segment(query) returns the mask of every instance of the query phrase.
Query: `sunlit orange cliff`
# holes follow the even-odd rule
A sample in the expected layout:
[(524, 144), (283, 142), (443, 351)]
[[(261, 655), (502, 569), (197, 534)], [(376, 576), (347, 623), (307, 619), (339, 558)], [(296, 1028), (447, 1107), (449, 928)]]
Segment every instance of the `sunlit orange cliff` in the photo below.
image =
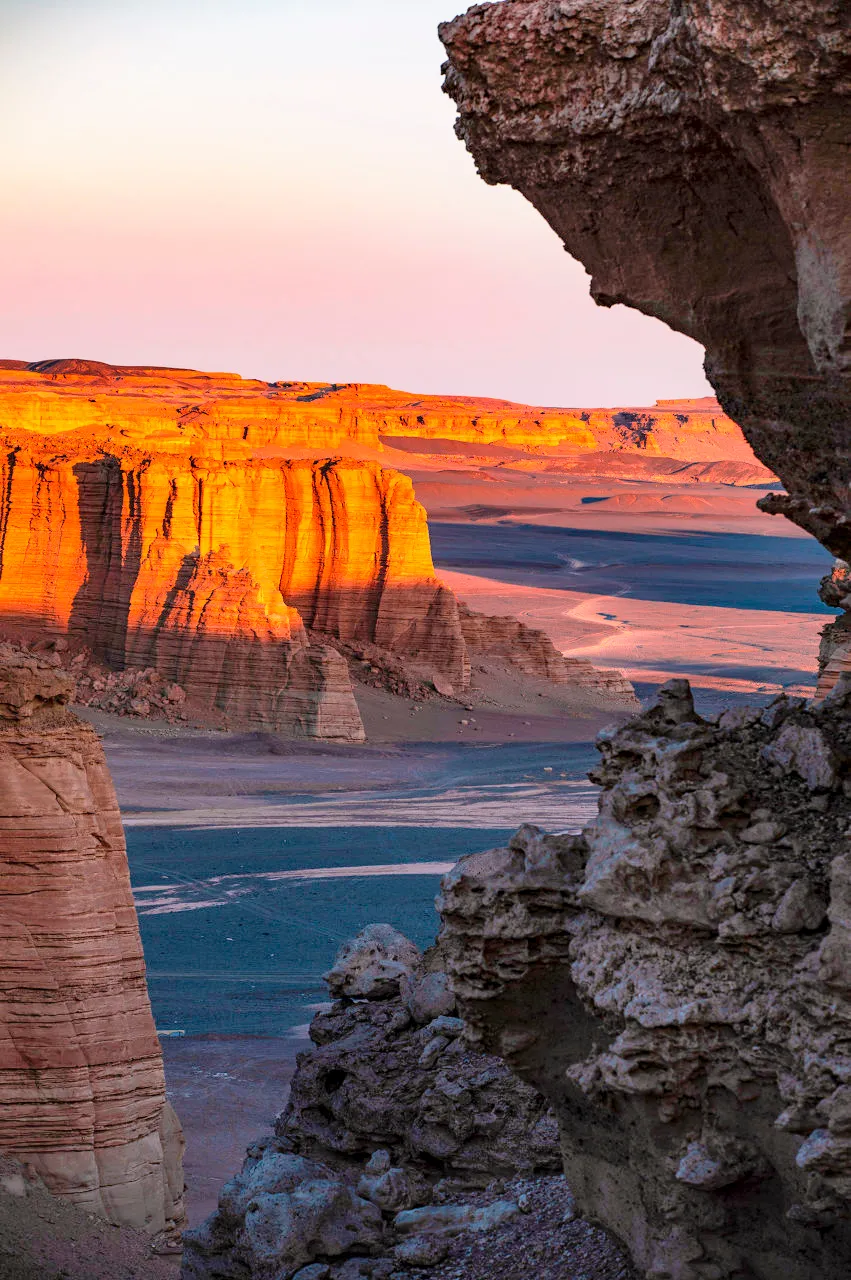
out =
[[(283, 729), (310, 736), (359, 740), (364, 733), (345, 658), (366, 647), (408, 664), (445, 696), (461, 695), (469, 682), (471, 642), (542, 678), (593, 686), (598, 675), (587, 663), (565, 660), (541, 633), (471, 616), (434, 574), (425, 513), (407, 476), (381, 464), (388, 450), (409, 440), (512, 448), (557, 466), (580, 466), (583, 453), (662, 458), (744, 468), (739, 482), (752, 482), (759, 468), (737, 428), (710, 402), (661, 404), (655, 411), (542, 410), (496, 401), (412, 396), (380, 387), (264, 382), (184, 370), (116, 367), (82, 359), (38, 362), (0, 361), (0, 628), (9, 638), (76, 641), (112, 669), (153, 670), (197, 711), (216, 714), (227, 724)], [(630, 701), (630, 687), (614, 672), (598, 673), (601, 697)]]

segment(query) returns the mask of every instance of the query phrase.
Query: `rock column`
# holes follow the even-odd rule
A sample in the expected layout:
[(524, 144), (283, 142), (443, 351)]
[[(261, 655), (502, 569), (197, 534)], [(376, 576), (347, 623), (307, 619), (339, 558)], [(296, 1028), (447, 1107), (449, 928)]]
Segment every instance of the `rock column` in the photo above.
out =
[(31, 1167), (55, 1194), (60, 1194), (115, 1223), (157, 1232), (178, 1230), (184, 1221), (181, 1129), (166, 1097), (161, 1054), (146, 988), (144, 960), (130, 885), (125, 843), (116, 796), (97, 734), (65, 708), (74, 687), (66, 673), (3, 647), (0, 651), (0, 1148)]

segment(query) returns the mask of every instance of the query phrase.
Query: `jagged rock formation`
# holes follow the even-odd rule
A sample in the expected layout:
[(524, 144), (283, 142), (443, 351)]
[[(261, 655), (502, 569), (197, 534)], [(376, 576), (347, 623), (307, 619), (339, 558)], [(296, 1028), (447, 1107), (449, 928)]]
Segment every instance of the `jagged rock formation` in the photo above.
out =
[(460, 107), (458, 128), (486, 182), (509, 183), (527, 196), (592, 274), (591, 293), (602, 306), (625, 302), (704, 343), (707, 375), (762, 462), (778, 475), (789, 493), (768, 496), (761, 506), (796, 521), (843, 561), (851, 560), (849, 295), (851, 291), (851, 241), (847, 228), (851, 119), (851, 12), (844, 0), (797, 0), (775, 8), (749, 0), (704, 0), (686, 7), (672, 0), (627, 5), (620, 0), (565, 4), (554, 0), (511, 0), (497, 5), (478, 5), (440, 30), (449, 55), (446, 88)]
[[(566, 1167), (581, 1203), (622, 1235), (648, 1276), (682, 1279), (837, 1280), (851, 1268), (851, 1188), (846, 1107), (850, 984), (846, 855), (850, 758), (847, 615), (823, 637), (824, 701), (814, 708), (782, 700), (765, 711), (740, 709), (709, 725), (695, 715), (688, 690), (674, 684), (655, 708), (603, 742), (601, 815), (580, 840), (521, 830), (510, 848), (463, 861), (444, 886), (444, 940), (463, 1013), (559, 1109)], [(847, 609), (851, 395), (848, 327), (851, 251), (846, 216), (851, 124), (850, 10), (839, 0), (795, 0), (781, 8), (728, 0), (562, 3), (557, 0), (510, 0), (476, 7), (440, 30), (449, 54), (446, 88), (460, 106), (459, 129), (487, 182), (509, 182), (528, 197), (592, 274), (592, 294), (603, 306), (623, 302), (661, 319), (707, 346), (707, 375), (760, 458), (787, 487), (761, 502), (814, 535), (842, 561), (823, 585), (825, 601)]]
[(848, 827), (851, 816), (851, 681), (844, 677), (820, 707), (781, 697), (765, 709), (738, 708), (711, 724), (696, 715), (687, 682), (671, 682), (652, 709), (600, 740), (600, 815), (581, 837), (547, 836), (527, 826), (507, 848), (464, 858), (443, 883), (441, 944), (463, 1015), (483, 1041), (548, 1098), (559, 1114), (566, 1174), (581, 1207), (625, 1239), (646, 1275), (674, 1279), (840, 1280), (851, 1268), (851, 1131), (847, 1117), (851, 1018)]
[(146, 989), (144, 961), (130, 886), (120, 814), (98, 736), (65, 709), (74, 684), (64, 671), (1, 647), (0, 652), (0, 1112), (0, 1148), (34, 1169), (50, 1190), (115, 1223), (168, 1233), (183, 1225), (182, 1137), (178, 1121), (166, 1100), (161, 1055)]
[[(557, 1125), (537, 1090), (517, 1081), (505, 1064), (468, 1046), (436, 947), (422, 956), (411, 942), (387, 924), (370, 926), (341, 949), (326, 979), (333, 994), (345, 993), (328, 1011), (316, 1014), (309, 1030), (314, 1048), (300, 1055), (289, 1098), (272, 1134), (250, 1148), (242, 1171), (222, 1189), (218, 1211), (200, 1227), (185, 1234), (184, 1278), (289, 1276), (315, 1261), (340, 1280), (359, 1275), (387, 1277), (401, 1265), (413, 1267), (443, 1260), (448, 1238), (494, 1229), (520, 1213), (517, 1201), (497, 1200), (497, 1188), (483, 1207), (446, 1202), (471, 1187), (485, 1188), (499, 1178), (552, 1174), (560, 1165)], [(335, 1259), (349, 1254), (355, 1259), (336, 1268)]]
[[(194, 714), (218, 716), (220, 723), (356, 741), (365, 737), (344, 657), (369, 648), (450, 696), (468, 687), (470, 666), (457, 600), (435, 576), (424, 509), (415, 499), (411, 480), (369, 458), (305, 458), (303, 452), (345, 443), (356, 452), (370, 442), (380, 452), (380, 413), (360, 422), (357, 394), (339, 404), (290, 384), (244, 383), (236, 377), (153, 370), (129, 371), (84, 361), (62, 361), (0, 372), (0, 624), (13, 639), (68, 638), (116, 670), (155, 671), (161, 683), (181, 687)], [(618, 700), (625, 685), (612, 674), (598, 680), (600, 698)], [(574, 668), (583, 686), (594, 685), (592, 667)]]
[(329, 1013), (316, 1015), (310, 1030), (316, 1048), (301, 1058), (287, 1105), (276, 1125), (277, 1136), (290, 1141), (298, 1152), (327, 1160), (336, 1156), (363, 1161), (378, 1148), (390, 1150), (395, 1162), (431, 1175), (436, 1171), (486, 1184), (490, 1179), (519, 1172), (554, 1172), (560, 1165), (557, 1125), (537, 1091), (517, 1081), (503, 1062), (471, 1049), (460, 1037), (464, 1026), (457, 1018), (443, 1014), (418, 1025), (402, 999), (334, 1006)]

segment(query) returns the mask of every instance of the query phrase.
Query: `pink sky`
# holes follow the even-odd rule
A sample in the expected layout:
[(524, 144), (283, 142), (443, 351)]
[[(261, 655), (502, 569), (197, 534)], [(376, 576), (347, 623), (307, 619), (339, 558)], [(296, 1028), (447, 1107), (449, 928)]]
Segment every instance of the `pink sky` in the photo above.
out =
[(453, 16), (453, 0), (107, 0), (5, 0), (0, 9), (0, 108), (4, 122), (4, 189), (0, 198), (0, 263), (4, 285), (0, 322), (0, 354), (30, 359), (67, 355), (234, 370), (253, 377), (375, 381), (419, 391), (491, 395), (548, 404), (627, 404), (707, 392), (699, 346), (624, 308), (598, 310), (589, 299), (587, 277), (536, 213), (514, 191), (484, 185), (453, 131), (454, 106), (442, 95), (437, 21)]

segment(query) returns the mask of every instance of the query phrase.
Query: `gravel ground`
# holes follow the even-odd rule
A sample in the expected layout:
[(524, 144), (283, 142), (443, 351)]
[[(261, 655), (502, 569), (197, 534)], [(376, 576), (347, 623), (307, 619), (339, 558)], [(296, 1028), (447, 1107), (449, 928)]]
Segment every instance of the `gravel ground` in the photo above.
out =
[(18, 1163), (0, 1154), (0, 1280), (178, 1280), (180, 1259), (173, 1256), (157, 1256), (152, 1253), (152, 1241), (147, 1235), (127, 1228), (115, 1228), (63, 1199), (51, 1196), (39, 1181), (30, 1179)]
[(575, 1203), (562, 1175), (493, 1184), (483, 1192), (449, 1196), (452, 1202), (485, 1205), (499, 1199), (515, 1200), (527, 1210), (495, 1230), (478, 1235), (471, 1233), (456, 1239), (446, 1260), (427, 1269), (406, 1269), (404, 1274), (412, 1280), (527, 1280), (635, 1280), (636, 1274), (627, 1257), (608, 1234), (576, 1215)]

